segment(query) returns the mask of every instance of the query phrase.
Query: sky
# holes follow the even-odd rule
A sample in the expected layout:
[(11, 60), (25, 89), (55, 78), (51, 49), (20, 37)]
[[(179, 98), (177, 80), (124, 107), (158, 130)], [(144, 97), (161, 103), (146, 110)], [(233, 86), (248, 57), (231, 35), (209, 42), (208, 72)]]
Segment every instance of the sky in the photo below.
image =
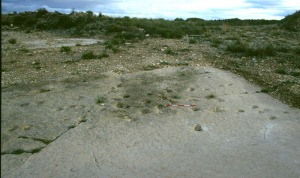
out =
[(27, 11), (35, 11), (40, 8), (46, 8), (49, 12), (58, 11), (64, 13), (69, 13), (73, 10), (78, 11), (92, 11), (96, 14), (101, 13), (108, 16), (115, 17), (123, 17), (125, 16), (141, 18), (162, 18), (172, 20), (176, 18), (180, 18), (184, 19), (191, 18), (201, 18), (207, 20), (229, 19), (233, 18), (246, 19), (252, 19), (281, 20), (286, 16), (292, 14), (298, 10), (300, 10), (300, 0), (1, 0), (2, 9), (2, 13), (20, 12)]

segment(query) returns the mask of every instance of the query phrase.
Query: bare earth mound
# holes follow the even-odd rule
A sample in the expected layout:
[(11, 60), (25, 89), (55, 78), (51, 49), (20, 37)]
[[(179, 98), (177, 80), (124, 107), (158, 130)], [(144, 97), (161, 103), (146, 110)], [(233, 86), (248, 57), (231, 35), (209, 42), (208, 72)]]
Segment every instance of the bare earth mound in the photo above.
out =
[[(231, 73), (209, 67), (172, 67), (148, 71), (143, 71), (122, 75), (112, 72), (97, 74), (94, 80), (87, 81), (76, 78), (60, 78), (35, 89), (2, 90), (1, 153), (1, 173), (2, 177), (300, 177), (300, 155), (300, 110), (292, 108), (260, 92), (260, 88), (251, 85), (243, 79)], [(192, 107), (166, 107), (165, 104), (196, 104)]]

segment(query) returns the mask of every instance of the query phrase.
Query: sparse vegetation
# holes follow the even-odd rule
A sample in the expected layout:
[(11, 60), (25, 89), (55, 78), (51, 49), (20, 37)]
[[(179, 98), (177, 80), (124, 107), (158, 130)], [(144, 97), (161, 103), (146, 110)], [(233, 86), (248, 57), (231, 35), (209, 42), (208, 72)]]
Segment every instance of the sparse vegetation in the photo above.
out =
[(300, 31), (300, 11), (296, 11), (296, 12), (292, 14), (285, 17), (281, 22), (280, 26), (287, 30), (292, 31)]
[(166, 61), (162, 60), (158, 63), (161, 65), (169, 65), (170, 63)]
[[(138, 51), (141, 46), (131, 45), (144, 39), (167, 38), (176, 40), (188, 36), (182, 40), (186, 43), (186, 46), (179, 46), (173, 45), (171, 41), (163, 45), (163, 53), (161, 46), (151, 47), (153, 53), (167, 54), (166, 59), (161, 60), (157, 66), (157, 60), (146, 63), (142, 63), (138, 68), (144, 70), (151, 70), (167, 66), (193, 66), (200, 62), (197, 51), (201, 51), (202, 60), (216, 67), (229, 70), (243, 77), (267, 90), (269, 94), (296, 107), (300, 107), (300, 97), (296, 90), (290, 90), (298, 88), (300, 67), (300, 51), (298, 39), (299, 35), (299, 11), (292, 14), (281, 20), (242, 20), (238, 19), (212, 20), (205, 20), (197, 18), (190, 18), (185, 20), (180, 18), (174, 20), (156, 19), (145, 19), (125, 17), (121, 18), (109, 17), (101, 14), (97, 16), (90, 11), (82, 12), (73, 11), (69, 14), (65, 14), (57, 12), (49, 12), (45, 9), (38, 9), (37, 11), (31, 12), (24, 12), (8, 14), (2, 14), (1, 24), (4, 29), (10, 29), (12, 24), (21, 31), (28, 32), (31, 28), (30, 35), (37, 31), (60, 32), (71, 37), (88, 37), (103, 36), (106, 41), (103, 46), (99, 45), (100, 51), (97, 48), (87, 49), (82, 54), (76, 55), (77, 51), (72, 51), (72, 57), (65, 59), (63, 64), (67, 66), (82, 60), (100, 59), (106, 57), (115, 57), (117, 53), (125, 53), (134, 46)], [(9, 46), (11, 50), (22, 52), (34, 57), (34, 62), (31, 62), (34, 69), (41, 69), (48, 66), (46, 63), (42, 66), (38, 58), (35, 58), (36, 54), (24, 48), (15, 49)], [(2, 68), (7, 71), (14, 71), (11, 66), (13, 66), (9, 59)], [(18, 38), (10, 37), (5, 40), (11, 44), (16, 44)], [(61, 53), (68, 53), (72, 50), (61, 46)], [(206, 50), (202, 49), (206, 44), (210, 44), (213, 48)], [(187, 77), (189, 76), (181, 72), (180, 77)], [(145, 48), (151, 44), (151, 40), (148, 44), (143, 44)], [(139, 58), (144, 54), (137, 54)], [(77, 47), (82, 44), (76, 44)]]
[(250, 46), (245, 43), (240, 42), (242, 41), (238, 41), (233, 44), (228, 46), (227, 45), (227, 50), (233, 53), (237, 53), (241, 54), (245, 56), (275, 56), (277, 52), (277, 50), (273, 45), (269, 44), (266, 45), (262, 47), (254, 48), (248, 47)]
[(197, 40), (192, 38), (193, 39), (189, 39), (189, 44), (196, 44), (197, 42)]
[(76, 127), (75, 123), (74, 125), (72, 125), (68, 126), (68, 129), (71, 129)]
[(17, 42), (15, 38), (11, 38), (13, 39), (9, 39), (8, 42), (11, 44), (16, 44), (16, 42)]
[(217, 97), (215, 94), (210, 94), (206, 96), (206, 99), (213, 99)]
[(167, 47), (164, 51), (165, 54), (172, 55), (176, 55), (178, 53), (173, 52), (172, 49), (168, 48)]
[(109, 57), (109, 53), (108, 55), (107, 51), (102, 51), (102, 53), (96, 57), (101, 58), (105, 58)]
[(97, 58), (97, 54), (96, 56), (93, 51), (88, 51), (84, 53), (83, 53), (81, 57), (81, 59), (85, 60), (96, 59)]
[(101, 104), (105, 103), (107, 99), (105, 97), (101, 96), (98, 95), (96, 99), (95, 100), (96, 104)]
[(20, 51), (26, 53), (28, 53), (30, 51), (26, 48), (21, 48)]
[(71, 47), (67, 46), (63, 46), (60, 48), (60, 52), (65, 53), (70, 53), (71, 51)]

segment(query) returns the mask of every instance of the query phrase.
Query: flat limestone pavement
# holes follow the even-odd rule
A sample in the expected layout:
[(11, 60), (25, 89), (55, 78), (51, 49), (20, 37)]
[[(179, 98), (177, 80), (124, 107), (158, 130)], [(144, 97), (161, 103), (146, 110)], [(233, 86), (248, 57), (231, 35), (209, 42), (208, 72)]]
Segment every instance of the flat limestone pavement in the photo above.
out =
[[(47, 83), (39, 88), (28, 90), (19, 89), (2, 91), (1, 166), (1, 177), (131, 177), (300, 177), (300, 110), (288, 106), (260, 92), (260, 88), (252, 85), (232, 73), (208, 67), (172, 67), (168, 68), (122, 75), (111, 73), (102, 74), (90, 81), (63, 79)], [(192, 105), (182, 107), (174, 105)]]

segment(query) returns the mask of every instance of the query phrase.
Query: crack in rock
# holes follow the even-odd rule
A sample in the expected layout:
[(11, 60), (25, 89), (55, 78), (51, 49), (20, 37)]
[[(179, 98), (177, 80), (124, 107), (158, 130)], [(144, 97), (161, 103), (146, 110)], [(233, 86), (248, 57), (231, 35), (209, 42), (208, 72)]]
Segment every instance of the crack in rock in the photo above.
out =
[(100, 170), (99, 162), (98, 161), (93, 151), (94, 162), (95, 162), (98, 169)]
[(32, 154), (40, 152), (42, 149), (46, 148), (48, 144), (49, 144), (55, 141), (56, 140), (71, 129), (76, 127), (83, 122), (86, 122), (86, 119), (85, 119), (88, 113), (89, 113), (95, 108), (95, 104), (91, 109), (86, 112), (81, 118), (81, 120), (75, 123), (74, 124), (73, 126), (69, 126), (67, 130), (63, 132), (55, 138), (56, 139), (51, 140), (40, 138), (28, 137), (24, 136), (20, 136), (17, 138), (28, 139), (32, 139), (32, 140), (44, 143), (46, 146), (45, 146), (38, 148), (33, 149), (28, 151), (28, 150), (21, 149), (17, 149), (12, 151), (6, 152), (1, 152), (1, 155), (8, 155), (6, 154), (19, 155), (25, 153), (30, 153)]

